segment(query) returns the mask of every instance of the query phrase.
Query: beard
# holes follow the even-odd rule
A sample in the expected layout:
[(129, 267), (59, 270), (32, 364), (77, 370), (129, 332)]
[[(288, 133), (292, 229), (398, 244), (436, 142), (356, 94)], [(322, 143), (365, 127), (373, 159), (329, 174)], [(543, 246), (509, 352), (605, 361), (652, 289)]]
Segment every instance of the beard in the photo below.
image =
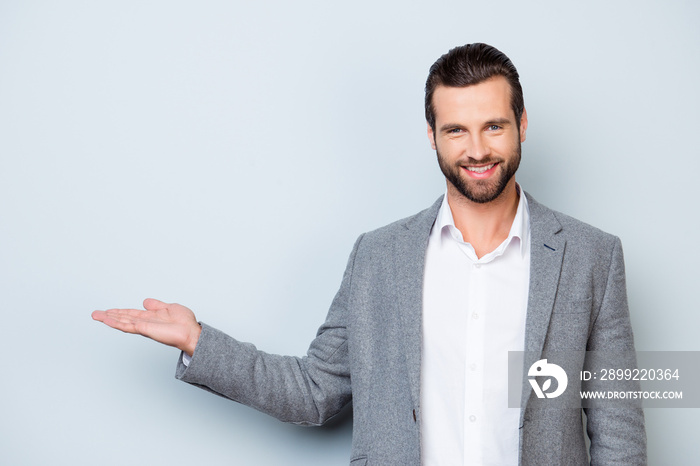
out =
[[(446, 179), (465, 197), (473, 202), (482, 204), (490, 202), (498, 198), (502, 193), (518, 169), (521, 158), (521, 142), (518, 140), (517, 146), (511, 155), (507, 160), (499, 160), (490, 158), (477, 161), (471, 158), (461, 159), (451, 166), (441, 155), (438, 149), (436, 151), (439, 165)], [(468, 179), (466, 175), (462, 173), (461, 166), (469, 164), (487, 165), (492, 163), (499, 163), (498, 168), (500, 175), (483, 180), (475, 179)]]

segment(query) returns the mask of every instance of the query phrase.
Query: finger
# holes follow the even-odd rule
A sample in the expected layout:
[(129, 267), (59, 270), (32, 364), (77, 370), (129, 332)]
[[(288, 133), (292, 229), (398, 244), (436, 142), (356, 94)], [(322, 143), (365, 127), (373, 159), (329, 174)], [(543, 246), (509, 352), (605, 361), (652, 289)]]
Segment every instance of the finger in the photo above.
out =
[(145, 317), (146, 312), (141, 310), (133, 309), (110, 309), (104, 311), (100, 310), (96, 310), (92, 312), (91, 317), (95, 320), (103, 322), (105, 318), (110, 317), (114, 318), (118, 316), (129, 316), (133, 318)]
[(110, 309), (103, 311), (95, 311), (98, 312), (103, 312), (106, 316), (116, 318), (121, 318), (128, 317), (134, 319), (146, 319), (151, 318), (155, 315), (152, 311), (135, 309), (116, 309)]
[(132, 315), (147, 314), (148, 312), (141, 309), (119, 308), (111, 308), (113, 309), (101, 310), (96, 310), (92, 312), (91, 316), (94, 318), (108, 314), (127, 314)]
[(135, 333), (145, 335), (152, 324), (168, 324), (158, 317), (154, 311), (146, 311), (134, 309), (111, 309), (104, 311), (103, 323), (113, 328), (129, 333)]
[(142, 333), (143, 326), (149, 323), (160, 321), (153, 312), (133, 309), (112, 309), (104, 311), (97, 311), (93, 312), (93, 318), (111, 327), (131, 333)]
[(167, 308), (168, 304), (158, 300), (152, 298), (148, 298), (143, 301), (143, 305), (145, 309), (153, 311), (154, 310), (158, 310)]
[(137, 322), (127, 317), (121, 317), (118, 315), (112, 315), (105, 313), (100, 320), (101, 322), (110, 327), (121, 331), (127, 333), (141, 333), (137, 327)]

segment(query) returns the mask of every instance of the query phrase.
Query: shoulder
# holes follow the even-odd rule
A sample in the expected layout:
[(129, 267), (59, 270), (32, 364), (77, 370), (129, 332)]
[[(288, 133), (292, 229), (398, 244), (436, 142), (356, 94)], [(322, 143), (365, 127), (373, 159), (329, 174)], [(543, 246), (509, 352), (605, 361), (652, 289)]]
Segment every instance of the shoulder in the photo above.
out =
[(389, 224), (363, 234), (360, 239), (363, 246), (379, 246), (394, 242), (404, 237), (417, 237), (428, 236), (437, 215), (437, 213), (442, 202), (443, 196), (440, 196), (431, 206), (411, 216), (400, 219)]
[(543, 245), (551, 249), (557, 249), (565, 246), (567, 260), (577, 264), (583, 269), (589, 264), (598, 264), (605, 267), (618, 253), (621, 258), (622, 246), (618, 237), (589, 224), (563, 213), (549, 208), (538, 202), (526, 193), (530, 214), (531, 245)]
[(528, 193), (526, 193), (530, 214), (532, 228), (546, 228), (555, 229), (555, 233), (565, 236), (567, 240), (579, 241), (583, 241), (587, 242), (591, 241), (614, 242), (618, 240), (616, 236), (564, 213), (552, 209), (538, 202)]

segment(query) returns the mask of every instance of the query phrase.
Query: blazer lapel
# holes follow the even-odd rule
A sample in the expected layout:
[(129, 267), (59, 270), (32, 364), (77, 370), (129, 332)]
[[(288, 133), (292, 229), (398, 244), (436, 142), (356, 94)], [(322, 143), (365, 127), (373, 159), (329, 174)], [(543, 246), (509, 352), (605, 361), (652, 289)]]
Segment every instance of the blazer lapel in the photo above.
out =
[(403, 351), (405, 355), (412, 398), (414, 406), (419, 406), (420, 388), (420, 377), (422, 334), (422, 298), (425, 258), (430, 231), (435, 220), (442, 201), (442, 195), (431, 207), (410, 218), (403, 224), (403, 228), (398, 234), (394, 243), (395, 249), (395, 302), (400, 315), (403, 329), (404, 345)]
[(556, 235), (563, 229), (551, 210), (536, 202), (530, 195), (526, 193), (530, 216), (531, 241), (530, 276), (529, 293), (526, 320), (524, 372), (521, 401), (521, 425), (523, 420), (524, 410), (531, 391), (526, 374), (529, 367), (540, 358), (543, 348), (557, 291), (566, 242), (564, 238)]

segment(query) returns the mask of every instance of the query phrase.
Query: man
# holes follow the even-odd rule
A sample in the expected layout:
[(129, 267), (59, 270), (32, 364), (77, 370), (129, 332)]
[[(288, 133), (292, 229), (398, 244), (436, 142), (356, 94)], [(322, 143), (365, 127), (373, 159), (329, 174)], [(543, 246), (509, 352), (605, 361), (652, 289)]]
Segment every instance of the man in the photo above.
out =
[[(525, 367), (558, 351), (633, 350), (633, 340), (626, 301), (622, 253), (619, 239), (540, 205), (514, 182), (528, 125), (518, 73), (508, 57), (487, 44), (470, 44), (450, 50), (431, 67), (426, 86), (426, 114), (429, 138), (447, 182), (447, 194), (421, 213), (360, 236), (353, 249), (341, 285), (325, 321), (304, 358), (265, 354), (198, 321), (187, 307), (148, 299), (143, 310), (96, 311), (92, 317), (122, 331), (144, 335), (183, 350), (176, 377), (290, 422), (311, 425), (322, 424), (352, 400), (354, 420), (352, 465), (525, 464), (588, 464), (580, 409), (550, 410), (536, 405), (533, 394), (525, 392), (519, 409), (509, 407), (504, 365), (509, 351), (529, 351), (538, 357), (525, 360)], [(637, 408), (589, 409), (586, 416), (592, 464), (646, 464), (643, 413)]]

